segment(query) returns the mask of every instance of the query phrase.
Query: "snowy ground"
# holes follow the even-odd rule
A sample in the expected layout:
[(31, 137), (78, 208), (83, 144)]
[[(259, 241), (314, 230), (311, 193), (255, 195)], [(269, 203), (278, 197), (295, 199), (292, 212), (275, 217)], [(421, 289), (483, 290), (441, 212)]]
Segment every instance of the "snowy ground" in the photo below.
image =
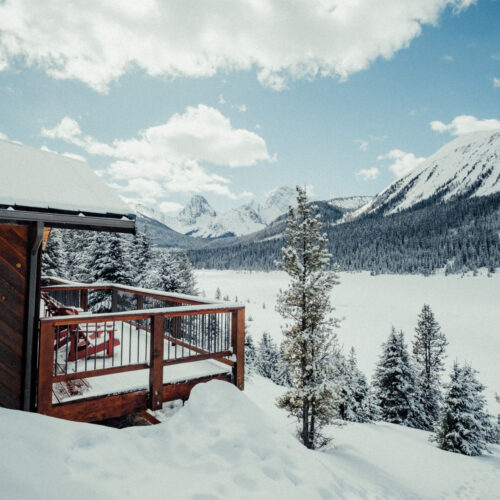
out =
[(120, 430), (88, 424), (67, 422), (39, 415), (0, 409), (0, 496), (9, 500), (69, 498), (74, 499), (108, 499), (167, 498), (200, 500), (236, 498), (240, 499), (427, 498), (496, 498), (500, 487), (500, 447), (494, 447), (492, 455), (472, 458), (441, 451), (428, 442), (428, 433), (387, 424), (353, 424), (328, 430), (336, 444), (322, 451), (308, 451), (294, 437), (295, 426), (273, 402), (282, 389), (255, 375), (244, 394), (226, 382), (214, 381), (195, 387), (189, 401), (175, 411), (165, 410), (165, 423), (151, 427), (138, 427)]
[[(358, 273), (340, 273), (341, 284), (332, 291), (332, 303), (336, 308), (336, 316), (345, 318), (338, 332), (339, 337), (345, 348), (355, 347), (360, 367), (368, 377), (372, 375), (381, 350), (381, 343), (387, 339), (392, 325), (404, 331), (407, 343), (413, 338), (417, 317), (424, 303), (429, 304), (448, 339), (448, 367), (456, 359), (470, 362), (479, 372), (479, 380), (488, 387), (486, 391), (490, 412), (500, 413), (500, 406), (494, 400), (494, 392), (500, 393), (500, 271), (489, 278), (484, 272), (477, 276), (444, 275), (440, 274), (427, 277), (415, 275), (386, 275), (370, 276), (368, 272)], [(257, 341), (265, 330), (276, 340), (280, 342), (282, 318), (274, 311), (276, 294), (279, 288), (285, 288), (289, 280), (283, 272), (248, 272), (207, 270), (197, 272), (198, 286), (209, 298), (213, 298), (217, 287), (232, 300), (236, 298), (245, 304), (249, 330)]]

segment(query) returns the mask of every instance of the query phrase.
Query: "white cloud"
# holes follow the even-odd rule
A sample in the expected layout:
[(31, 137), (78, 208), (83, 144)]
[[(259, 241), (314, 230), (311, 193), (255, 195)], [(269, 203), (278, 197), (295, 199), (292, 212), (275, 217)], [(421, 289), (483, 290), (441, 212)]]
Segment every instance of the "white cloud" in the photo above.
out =
[(240, 105), (236, 105), (237, 110), (241, 112), (246, 112), (247, 110), (247, 106), (244, 104), (238, 104)]
[(288, 81), (295, 79), (311, 79), (317, 76), (346, 78), (351, 74), (366, 68), (379, 57), (388, 59), (420, 35), (423, 25), (436, 24), (445, 8), (450, 5), (457, 13), (476, 0), (299, 0), (290, 3), (279, 0), (233, 0), (229, 2), (186, 0), (182, 2), (160, 2), (153, 0), (138, 2), (101, 2), (94, 0), (83, 2), (62, 2), (58, 0), (8, 0), (0, 4), (0, 68), (15, 60), (30, 66), (42, 67), (53, 78), (79, 80), (100, 92), (106, 92), (110, 83), (118, 79), (126, 72), (138, 68), (152, 76), (187, 77), (209, 77), (218, 72), (256, 69), (259, 82), (276, 90), (285, 90)]
[(500, 78), (495, 78), (497, 77), (493, 78), (493, 84), (494, 88), (500, 88)]
[(117, 189), (124, 193), (136, 193), (148, 199), (150, 204), (155, 200), (160, 200), (171, 192), (209, 192), (227, 196), (234, 199), (239, 196), (230, 190), (230, 181), (222, 176), (208, 172), (201, 162), (230, 167), (243, 167), (255, 165), (259, 162), (271, 162), (275, 159), (270, 156), (264, 139), (255, 133), (244, 129), (233, 128), (229, 120), (216, 109), (201, 104), (196, 107), (188, 107), (183, 114), (174, 114), (166, 123), (140, 131), (137, 137), (125, 140), (114, 140), (112, 144), (101, 143), (91, 136), (84, 134), (76, 121), (68, 117), (64, 117), (59, 124), (52, 128), (43, 128), (41, 133), (45, 137), (64, 140), (81, 148), (90, 154), (108, 157), (113, 159), (106, 172)]
[(471, 115), (462, 115), (454, 118), (448, 125), (440, 121), (432, 121), (430, 124), (432, 130), (441, 133), (447, 132), (452, 135), (459, 136), (473, 132), (493, 130), (500, 128), (500, 121), (495, 119), (485, 119), (481, 120)]
[(451, 63), (455, 61), (455, 58), (449, 55), (444, 55), (442, 58), (444, 62), (449, 63)]
[(393, 149), (386, 154), (377, 156), (377, 160), (394, 160), (394, 162), (388, 166), (388, 169), (398, 178), (402, 177), (406, 175), (423, 162), (425, 161), (425, 157), (417, 157), (412, 153), (407, 153), (398, 149)]
[(1, 132), (0, 133), (0, 139), (6, 140), (8, 139), (7, 135)]
[(368, 150), (369, 142), (365, 140), (361, 139), (356, 139), (354, 142), (358, 144), (359, 144), (359, 149), (364, 152), (365, 152)]
[(359, 170), (356, 174), (356, 176), (361, 178), (366, 181), (369, 180), (373, 180), (377, 178), (380, 172), (378, 168), (376, 167), (371, 167), (373, 168), (363, 169)]

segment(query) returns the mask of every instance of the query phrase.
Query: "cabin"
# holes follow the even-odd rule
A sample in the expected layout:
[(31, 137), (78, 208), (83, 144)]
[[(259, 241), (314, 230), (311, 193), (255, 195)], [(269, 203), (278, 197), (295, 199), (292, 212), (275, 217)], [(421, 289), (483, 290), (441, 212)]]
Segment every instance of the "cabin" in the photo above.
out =
[[(244, 389), (244, 306), (196, 297), (110, 283), (78, 283), (55, 277), (43, 277), (41, 273), (42, 252), (53, 228), (76, 230), (135, 233), (135, 217), (119, 196), (82, 161), (0, 139), (0, 407), (35, 412), (70, 420), (92, 422), (160, 408), (164, 402), (179, 399), (186, 400), (195, 384), (215, 379), (224, 380)], [(94, 293), (109, 294), (110, 312), (94, 314), (89, 310), (89, 299)]]

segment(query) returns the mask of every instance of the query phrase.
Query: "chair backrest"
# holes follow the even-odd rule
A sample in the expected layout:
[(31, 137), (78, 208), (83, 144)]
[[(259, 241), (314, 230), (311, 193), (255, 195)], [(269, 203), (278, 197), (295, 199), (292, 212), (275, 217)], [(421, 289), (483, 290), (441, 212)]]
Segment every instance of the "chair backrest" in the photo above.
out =
[(44, 302), (46, 311), (48, 314), (48, 316), (63, 316), (76, 315), (80, 313), (77, 308), (65, 306), (61, 304), (53, 298), (46, 293), (42, 293), (41, 296)]

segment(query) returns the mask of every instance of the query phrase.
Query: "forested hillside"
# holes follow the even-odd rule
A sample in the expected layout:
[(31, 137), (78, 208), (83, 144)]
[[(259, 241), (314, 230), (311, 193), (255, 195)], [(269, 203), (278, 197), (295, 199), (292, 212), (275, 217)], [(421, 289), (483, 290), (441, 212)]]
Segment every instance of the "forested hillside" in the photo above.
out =
[[(436, 204), (431, 199), (406, 211), (386, 216), (373, 214), (339, 225), (324, 224), (328, 236), (330, 253), (343, 270), (369, 270), (374, 272), (403, 273), (431, 273), (440, 268), (454, 273), (486, 266), (492, 270), (500, 266), (500, 193), (483, 197), (459, 198), (449, 202)], [(281, 234), (269, 234), (268, 239), (249, 237), (233, 240), (230, 244), (211, 247), (188, 251), (188, 257), (196, 268), (265, 270), (275, 269), (274, 261), (280, 257), (280, 251), (284, 243)]]

